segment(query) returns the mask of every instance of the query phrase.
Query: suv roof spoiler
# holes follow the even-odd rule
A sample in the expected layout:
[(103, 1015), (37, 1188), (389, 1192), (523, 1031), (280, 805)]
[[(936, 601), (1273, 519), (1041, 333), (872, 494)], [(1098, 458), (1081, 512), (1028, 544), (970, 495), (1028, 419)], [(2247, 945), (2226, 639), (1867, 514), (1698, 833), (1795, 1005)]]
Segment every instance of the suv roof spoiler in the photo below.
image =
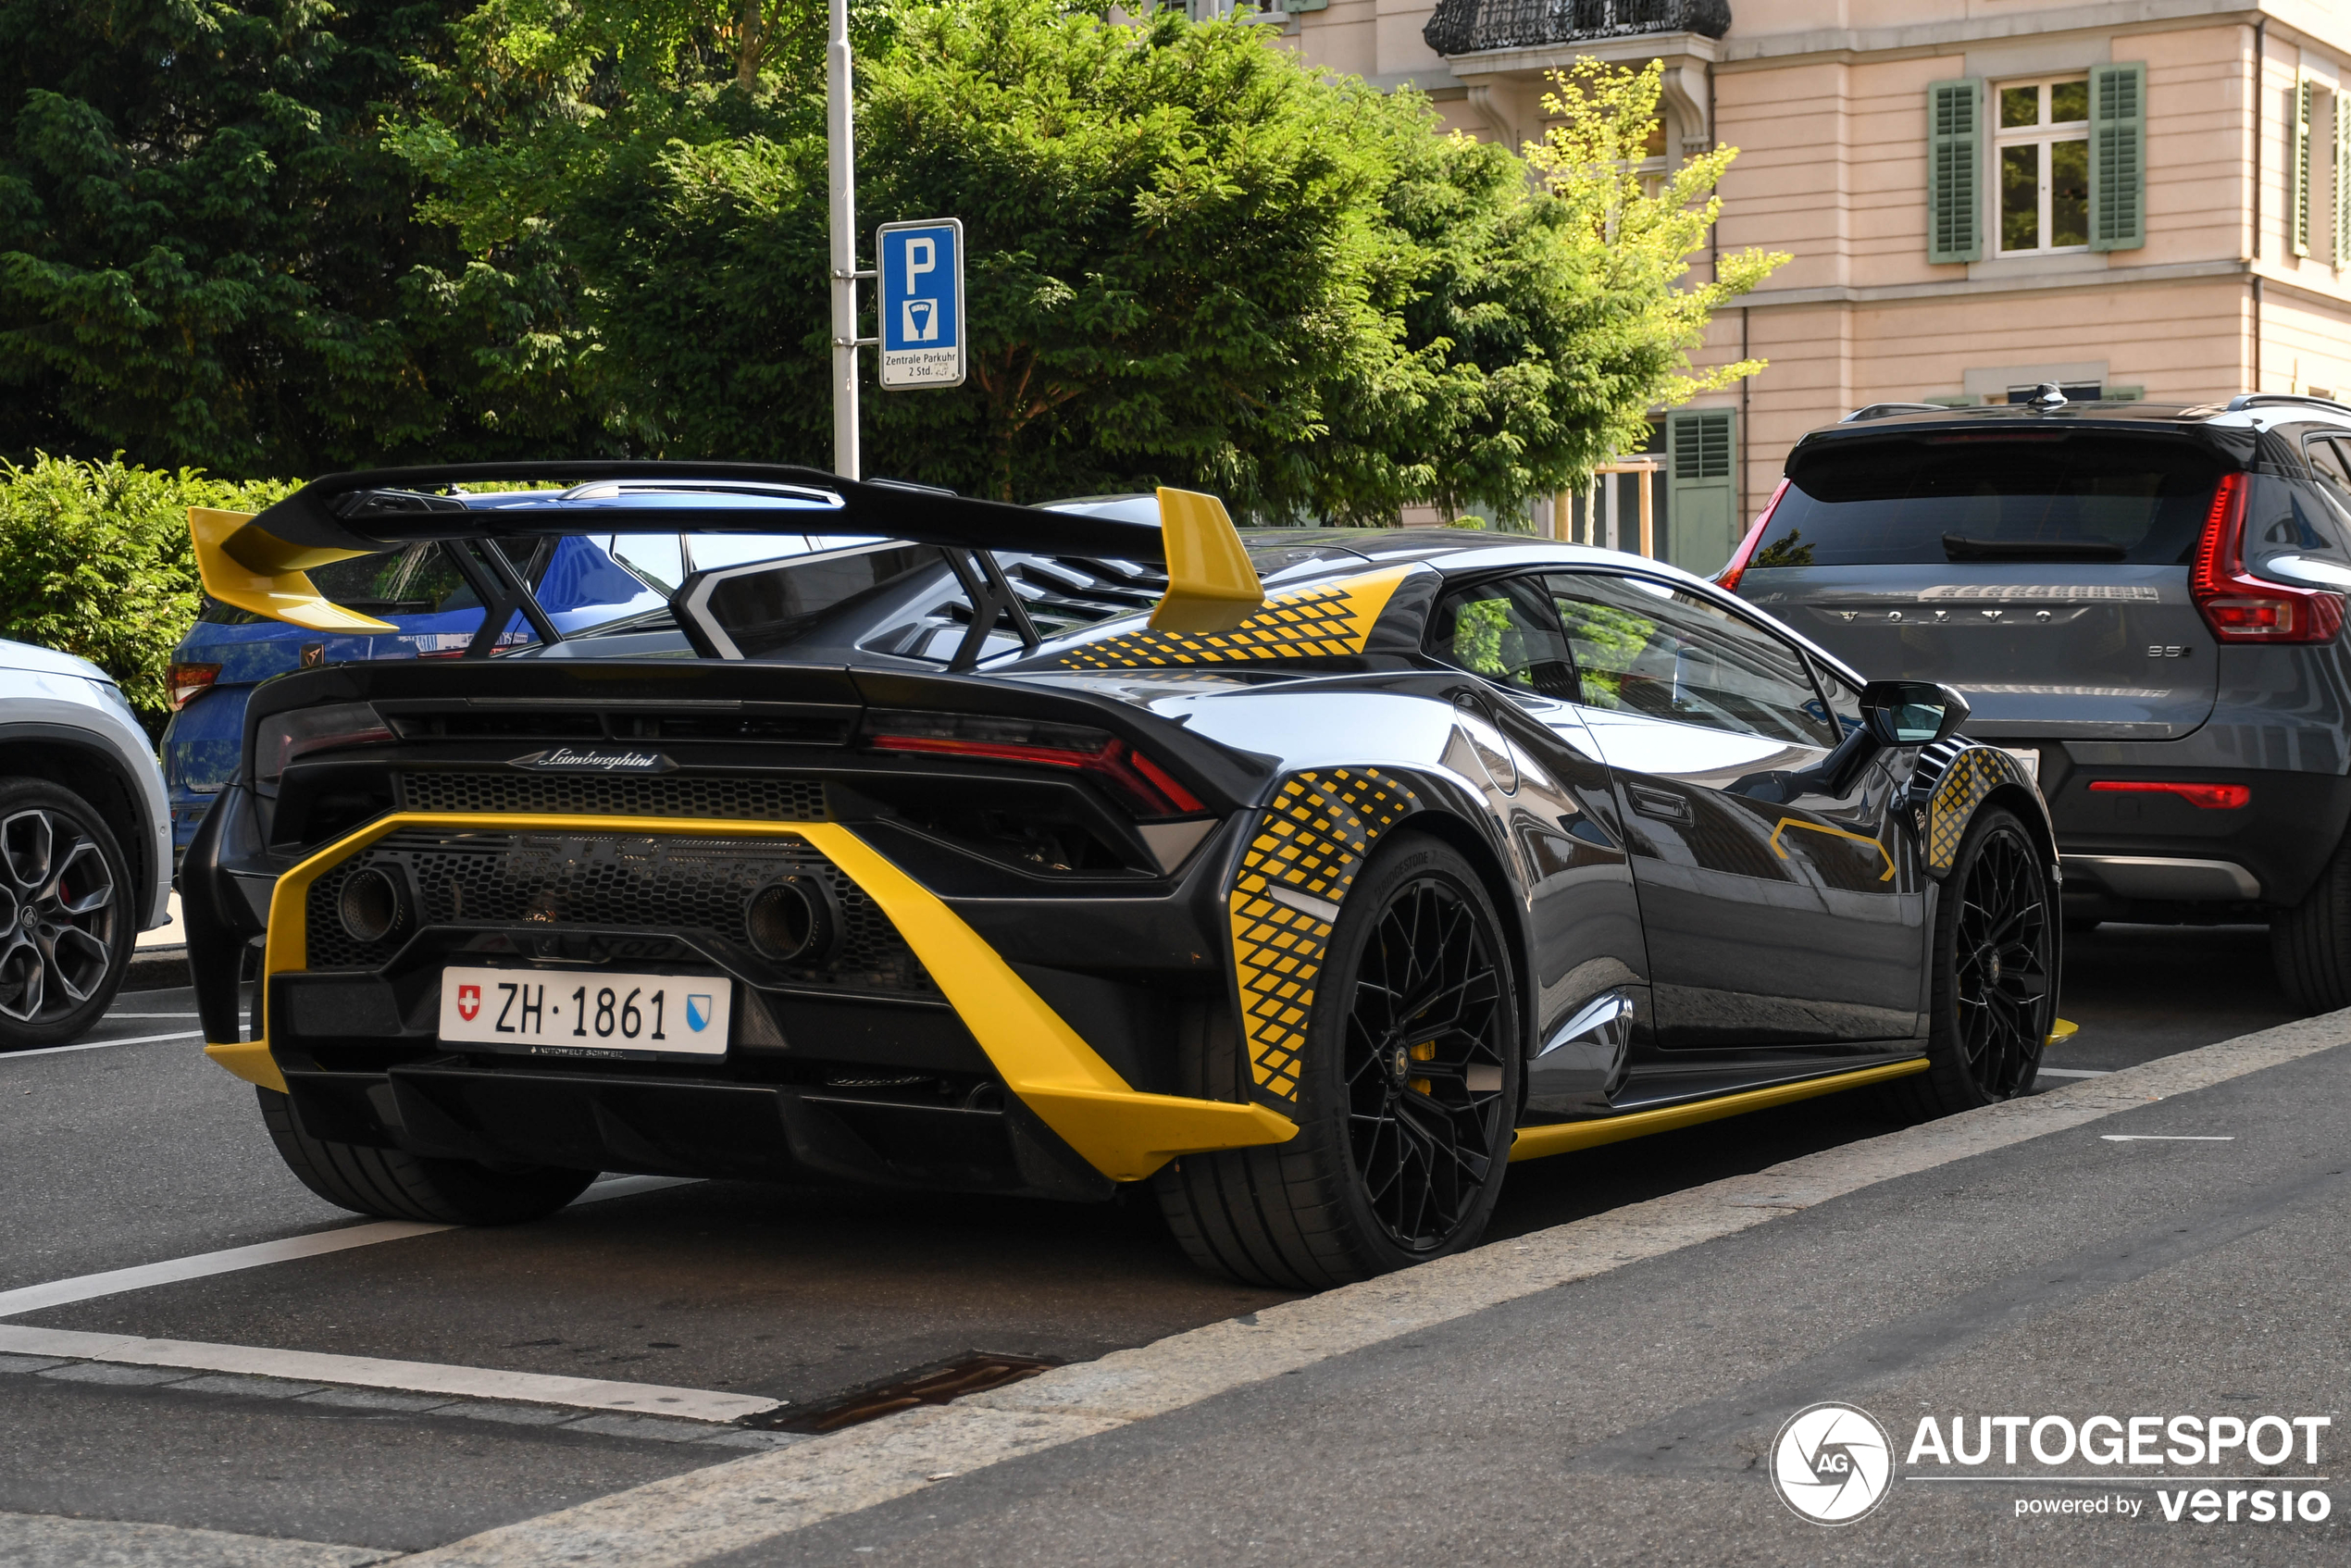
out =
[[(1161, 488), (1158, 523), (1017, 505), (913, 484), (850, 480), (825, 471), (782, 465), (612, 460), (493, 463), (378, 469), (324, 476), (255, 515), (191, 508), (190, 527), (205, 590), (221, 602), (312, 630), (395, 630), (390, 624), (333, 604), (309, 580), (309, 568), (414, 542), (437, 541), (490, 606), (520, 611), (544, 641), (556, 637), (502, 550), (479, 548), (492, 540), (645, 532), (745, 532), (886, 537), (981, 556), (997, 550), (1164, 563), (1171, 583), (1151, 621), (1160, 630), (1227, 630), (1263, 604), (1263, 588), (1223, 503), (1213, 495)], [(561, 480), (568, 489), (506, 492), (491, 505), (449, 494), (466, 484)], [(975, 576), (998, 579), (991, 558)]]

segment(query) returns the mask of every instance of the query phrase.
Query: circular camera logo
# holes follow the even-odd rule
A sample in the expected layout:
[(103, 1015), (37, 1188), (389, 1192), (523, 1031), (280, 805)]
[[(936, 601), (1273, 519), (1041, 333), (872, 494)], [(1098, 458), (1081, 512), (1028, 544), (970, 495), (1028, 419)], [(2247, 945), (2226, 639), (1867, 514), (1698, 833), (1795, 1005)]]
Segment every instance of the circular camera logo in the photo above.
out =
[(1772, 1449), (1773, 1481), (1780, 1498), (1793, 1512), (1815, 1523), (1837, 1526), (1864, 1517), (1880, 1504), (1890, 1488), (1893, 1469), (1892, 1444), (1885, 1429), (1869, 1413), (1846, 1404), (1823, 1401), (1795, 1413), (1781, 1428)]

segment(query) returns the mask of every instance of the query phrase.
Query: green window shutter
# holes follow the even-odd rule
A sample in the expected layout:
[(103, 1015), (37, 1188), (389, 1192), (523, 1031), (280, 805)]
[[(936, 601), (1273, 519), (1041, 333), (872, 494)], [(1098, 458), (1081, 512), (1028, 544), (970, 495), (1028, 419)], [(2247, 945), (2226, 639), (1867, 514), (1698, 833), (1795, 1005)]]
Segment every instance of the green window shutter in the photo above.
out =
[(2091, 72), (2090, 247), (2094, 252), (2140, 248), (2146, 243), (2145, 220), (2146, 68), (2143, 62), (2093, 68)]
[(1672, 522), (1663, 551), (1670, 563), (1706, 576), (1726, 564), (1741, 535), (1736, 511), (1735, 409), (1674, 411), (1667, 416), (1667, 515)]
[(2313, 83), (2307, 77), (2296, 81), (2293, 152), (2291, 159), (2292, 191), (2290, 210), (2292, 230), (2291, 247), (2295, 256), (2307, 256), (2309, 253), (2311, 224), (2311, 114), (2314, 93)]
[(2333, 215), (2332, 264), (2339, 268), (2351, 265), (2351, 93), (2335, 93), (2332, 106), (2333, 127), (2332, 211)]
[(1960, 263), (1979, 260), (1982, 255), (1982, 205), (1981, 194), (1983, 91), (1978, 78), (1935, 81), (1929, 84), (1929, 137), (1928, 245), (1931, 263)]

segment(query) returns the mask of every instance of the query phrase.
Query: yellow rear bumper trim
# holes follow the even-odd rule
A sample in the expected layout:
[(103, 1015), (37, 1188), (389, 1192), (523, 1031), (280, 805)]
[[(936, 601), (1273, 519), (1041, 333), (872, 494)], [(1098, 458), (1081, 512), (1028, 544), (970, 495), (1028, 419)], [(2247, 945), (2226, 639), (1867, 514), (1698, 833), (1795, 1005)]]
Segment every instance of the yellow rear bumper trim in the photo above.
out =
[(287, 1086), (263, 1039), (248, 1041), (205, 1044), (205, 1053), (236, 1077), (280, 1093), (287, 1093)]
[[(318, 876), (379, 839), (409, 827), (493, 831), (548, 831), (801, 840), (824, 855), (876, 901), (907, 940), (1014, 1094), (1101, 1174), (1118, 1182), (1143, 1179), (1179, 1154), (1277, 1143), (1296, 1135), (1296, 1124), (1262, 1106), (1150, 1094), (1135, 1090), (973, 930), (941, 901), (843, 825), (820, 822), (715, 822), (705, 819), (538, 815), (402, 813), (379, 819), (309, 857), (280, 878), (273, 892), (264, 976), (305, 970), (307, 891)], [(206, 1048), (230, 1072), (256, 1082), (254, 1052), (283, 1090), (265, 1041)]]
[(1520, 1128), (1510, 1157), (1512, 1162), (1538, 1158), (1674, 1129), (1922, 1072), (1930, 1064), (1920, 1058), (1728, 1095), (1714, 1099), (1594, 1120)]

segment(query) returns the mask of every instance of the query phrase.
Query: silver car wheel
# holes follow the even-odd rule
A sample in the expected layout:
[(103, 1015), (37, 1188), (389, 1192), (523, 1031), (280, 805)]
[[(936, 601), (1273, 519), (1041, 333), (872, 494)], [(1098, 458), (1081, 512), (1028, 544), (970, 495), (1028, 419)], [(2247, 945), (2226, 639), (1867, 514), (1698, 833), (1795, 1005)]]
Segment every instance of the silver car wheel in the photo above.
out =
[(0, 821), (0, 1016), (26, 1024), (68, 1013), (103, 989), (114, 948), (117, 885), (104, 851), (71, 821), (43, 808), (19, 811)]

